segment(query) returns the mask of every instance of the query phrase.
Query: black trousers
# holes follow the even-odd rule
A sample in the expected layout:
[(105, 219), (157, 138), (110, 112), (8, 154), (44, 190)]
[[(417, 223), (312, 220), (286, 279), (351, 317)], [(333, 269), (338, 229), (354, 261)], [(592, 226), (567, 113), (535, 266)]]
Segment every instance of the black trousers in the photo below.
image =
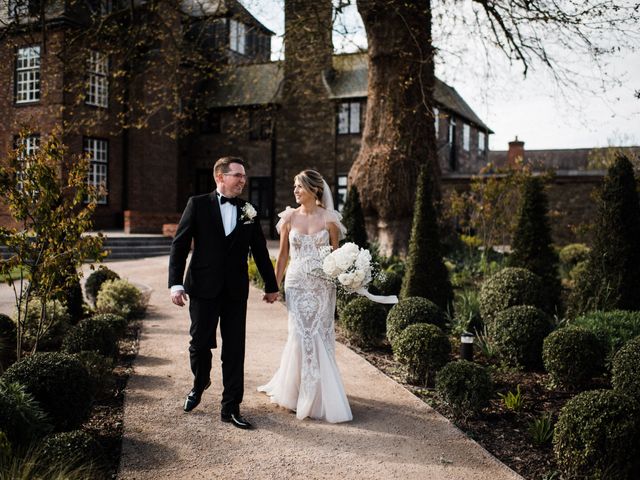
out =
[(243, 398), (244, 388), (244, 370), (247, 300), (229, 300), (225, 294), (215, 299), (205, 299), (190, 297), (189, 309), (191, 320), (190, 334), (191, 338), (189, 349), (191, 367), (194, 377), (193, 389), (201, 393), (209, 381), (212, 364), (212, 354), (211, 349), (216, 348), (216, 329), (219, 321), (222, 341), (221, 357), (222, 365), (222, 376), (223, 388), (221, 413), (226, 414), (238, 413), (240, 404)]

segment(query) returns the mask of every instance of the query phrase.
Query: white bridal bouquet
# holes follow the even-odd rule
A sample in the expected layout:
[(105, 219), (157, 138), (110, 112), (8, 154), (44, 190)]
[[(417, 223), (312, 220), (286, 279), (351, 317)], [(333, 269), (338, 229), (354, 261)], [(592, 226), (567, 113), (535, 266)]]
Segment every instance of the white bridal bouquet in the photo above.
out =
[(357, 293), (379, 303), (397, 303), (397, 296), (379, 296), (370, 294), (366, 288), (371, 281), (373, 276), (373, 270), (371, 253), (366, 249), (361, 248), (354, 243), (348, 242), (337, 249), (331, 252), (329, 246), (325, 251), (322, 268), (324, 274), (330, 279), (350, 293)]

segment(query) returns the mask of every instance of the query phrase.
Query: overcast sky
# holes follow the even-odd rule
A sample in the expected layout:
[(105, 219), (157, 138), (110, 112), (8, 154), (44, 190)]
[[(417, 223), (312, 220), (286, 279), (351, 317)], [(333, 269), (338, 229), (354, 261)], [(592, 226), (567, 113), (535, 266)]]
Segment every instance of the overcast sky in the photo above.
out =
[[(457, 90), (469, 105), (495, 133), (490, 138), (490, 149), (502, 151), (515, 136), (524, 141), (526, 149), (548, 149), (598, 147), (613, 145), (640, 145), (640, 101), (633, 96), (634, 90), (640, 90), (640, 52), (626, 53), (612, 60), (603, 74), (620, 81), (621, 85), (607, 88), (604, 93), (600, 87), (603, 72), (596, 72), (588, 62), (573, 55), (567, 59), (573, 69), (582, 71), (580, 88), (560, 89), (547, 71), (541, 68), (527, 74), (526, 80), (519, 65), (509, 66), (506, 62), (492, 63), (499, 66), (488, 71), (482, 66), (483, 53), (479, 49), (466, 54), (461, 58), (442, 52), (436, 70), (437, 76)], [(283, 0), (241, 0), (253, 15), (276, 34), (272, 42), (273, 57), (277, 58), (282, 50), (282, 35), (284, 31)], [(338, 20), (337, 30), (343, 25), (351, 34), (347, 37), (334, 33), (334, 45), (338, 51), (353, 51), (358, 47), (366, 47), (364, 32), (356, 7), (352, 5)], [(467, 38), (460, 38), (461, 42), (469, 43)]]

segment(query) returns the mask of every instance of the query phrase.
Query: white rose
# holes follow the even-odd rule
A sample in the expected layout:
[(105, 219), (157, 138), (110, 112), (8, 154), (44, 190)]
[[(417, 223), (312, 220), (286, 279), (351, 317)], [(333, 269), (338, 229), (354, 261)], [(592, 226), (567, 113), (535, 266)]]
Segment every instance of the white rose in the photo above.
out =
[(252, 220), (257, 214), (257, 212), (254, 207), (250, 203), (246, 203), (243, 207), (243, 211), (244, 215), (248, 220)]
[(353, 280), (353, 274), (347, 273), (343, 273), (338, 276), (338, 281), (343, 285), (346, 287), (350, 286)]
[(329, 276), (334, 278), (340, 273), (340, 269), (336, 265), (335, 259), (333, 255), (328, 255), (323, 262), (323, 270), (325, 274)]

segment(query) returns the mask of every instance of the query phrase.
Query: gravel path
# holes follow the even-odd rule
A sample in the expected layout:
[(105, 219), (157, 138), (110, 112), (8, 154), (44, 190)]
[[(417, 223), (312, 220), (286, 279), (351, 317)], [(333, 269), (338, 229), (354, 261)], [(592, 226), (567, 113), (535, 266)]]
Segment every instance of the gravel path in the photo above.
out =
[[(182, 403), (192, 381), (188, 358), (188, 310), (171, 305), (166, 286), (168, 257), (158, 257), (139, 260), (110, 262), (108, 266), (132, 282), (146, 284), (153, 289), (148, 312), (141, 332), (139, 353), (126, 391), (124, 421), (125, 428), (119, 479), (139, 479), (431, 479), (499, 480), (521, 478), (464, 435), (447, 420), (352, 351), (338, 343), (336, 350), (337, 358), (354, 416), (353, 422), (334, 425), (312, 420), (298, 421), (292, 413), (270, 403), (268, 397), (256, 391), (256, 386), (265, 383), (276, 370), (286, 338), (287, 320), (285, 307), (280, 303), (269, 305), (261, 302), (261, 293), (252, 287), (248, 307), (247, 353), (245, 375), (245, 398), (241, 411), (258, 427), (252, 431), (242, 431), (219, 421), (220, 383), (219, 351), (214, 351), (213, 386), (204, 393), (201, 405), (188, 415), (182, 411)], [(0, 306), (6, 309), (9, 298), (0, 290)]]

